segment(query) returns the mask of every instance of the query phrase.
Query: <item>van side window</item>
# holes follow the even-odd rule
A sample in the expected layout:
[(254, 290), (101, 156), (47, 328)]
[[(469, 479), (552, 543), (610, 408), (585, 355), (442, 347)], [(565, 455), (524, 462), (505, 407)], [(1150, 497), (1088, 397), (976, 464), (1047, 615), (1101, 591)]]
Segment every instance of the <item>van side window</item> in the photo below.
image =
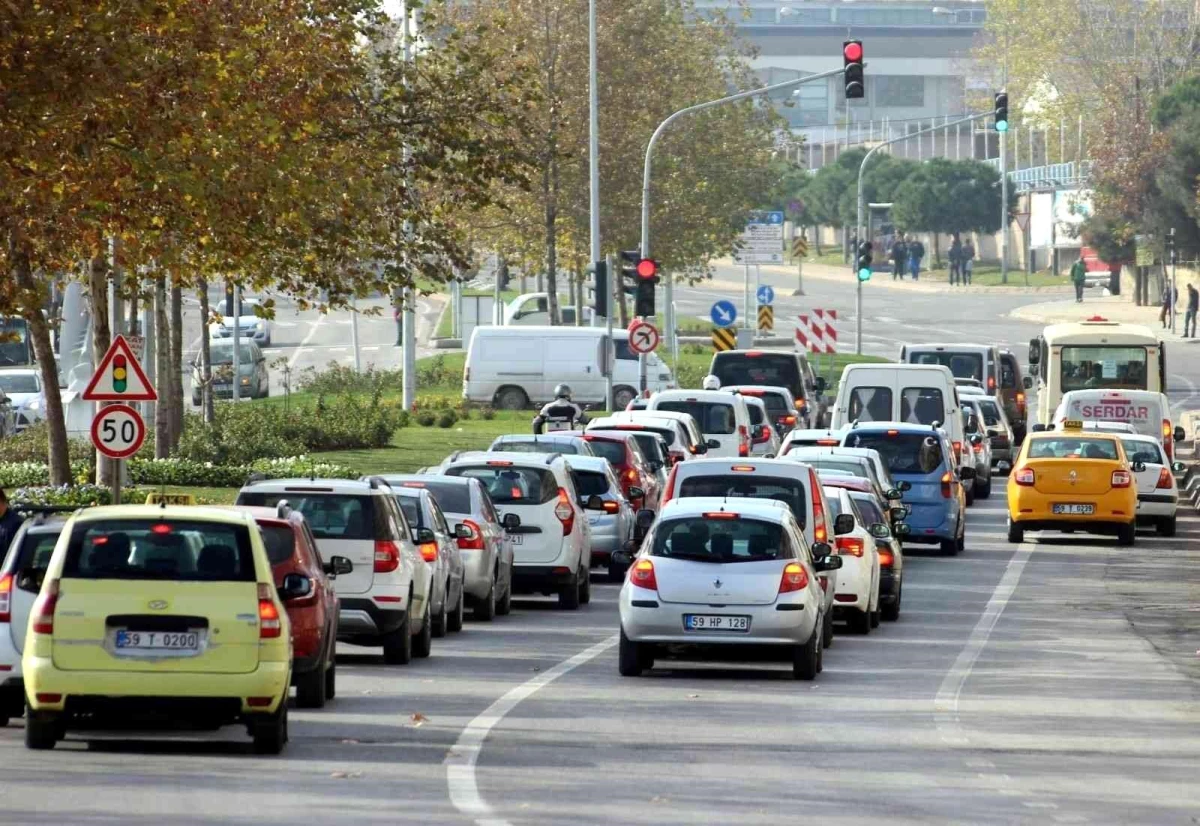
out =
[(1012, 389), (1016, 387), (1016, 381), (1015, 372), (1009, 356), (1001, 356), (1001, 387), (1004, 389)]
[(921, 387), (904, 388), (901, 393), (901, 407), (900, 420), (904, 422), (930, 425), (936, 421), (945, 423), (945, 407), (944, 398), (941, 390), (937, 388)]
[(848, 417), (850, 421), (858, 420), (866, 422), (873, 421), (888, 421), (893, 418), (892, 409), (892, 392), (890, 388), (883, 387), (860, 386), (853, 388), (849, 404)]

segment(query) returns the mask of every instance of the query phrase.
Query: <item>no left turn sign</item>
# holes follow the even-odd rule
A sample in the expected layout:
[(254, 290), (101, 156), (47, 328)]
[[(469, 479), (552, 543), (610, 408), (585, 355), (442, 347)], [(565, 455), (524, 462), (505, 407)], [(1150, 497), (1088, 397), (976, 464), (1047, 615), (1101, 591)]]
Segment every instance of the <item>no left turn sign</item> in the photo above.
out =
[(104, 406), (94, 417), (91, 428), (91, 439), (97, 450), (111, 459), (124, 459), (136, 453), (143, 445), (146, 434), (145, 424), (137, 411), (128, 405), (122, 404)]
[(660, 342), (660, 335), (656, 327), (650, 322), (643, 320), (633, 320), (628, 329), (630, 350), (638, 354), (648, 354), (657, 348)]

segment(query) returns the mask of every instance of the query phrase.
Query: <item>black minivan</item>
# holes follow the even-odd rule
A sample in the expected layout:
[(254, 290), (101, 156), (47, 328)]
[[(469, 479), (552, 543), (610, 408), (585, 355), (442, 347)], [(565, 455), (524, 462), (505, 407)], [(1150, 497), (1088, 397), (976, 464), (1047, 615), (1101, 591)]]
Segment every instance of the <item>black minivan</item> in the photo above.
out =
[(823, 394), (826, 386), (824, 378), (816, 376), (804, 354), (782, 351), (746, 350), (732, 350), (715, 353), (709, 369), (710, 374), (716, 376), (722, 387), (736, 385), (761, 385), (785, 387), (791, 392), (797, 409), (808, 421), (807, 427), (822, 427), (826, 425), (828, 403)]

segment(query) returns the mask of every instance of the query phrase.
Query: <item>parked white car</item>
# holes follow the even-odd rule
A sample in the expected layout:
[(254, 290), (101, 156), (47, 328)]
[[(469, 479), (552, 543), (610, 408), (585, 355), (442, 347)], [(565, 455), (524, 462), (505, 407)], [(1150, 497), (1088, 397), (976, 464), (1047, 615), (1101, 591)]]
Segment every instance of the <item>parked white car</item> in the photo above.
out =
[(0, 397), (7, 396), (14, 419), (14, 432), (19, 433), (36, 422), (44, 419), (46, 402), (41, 381), (40, 370), (35, 367), (0, 368)]
[[(240, 310), (236, 318), (240, 339), (252, 339), (262, 347), (270, 347), (272, 342), (272, 325), (270, 319), (255, 312), (264, 305), (261, 298), (242, 297)], [(210, 337), (214, 339), (233, 339), (235, 324), (235, 316), (222, 315), (220, 321), (209, 325)]]

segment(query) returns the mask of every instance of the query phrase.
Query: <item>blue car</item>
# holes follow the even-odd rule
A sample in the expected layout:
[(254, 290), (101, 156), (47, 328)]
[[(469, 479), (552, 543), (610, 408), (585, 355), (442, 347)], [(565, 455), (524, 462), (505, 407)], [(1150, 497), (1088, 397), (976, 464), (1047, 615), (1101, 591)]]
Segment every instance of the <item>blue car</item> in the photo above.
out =
[[(845, 431), (843, 446), (876, 449), (887, 464), (892, 478), (903, 490), (903, 501), (912, 508), (906, 520), (910, 531), (902, 540), (906, 543), (939, 543), (944, 554), (958, 554), (964, 546), (966, 498), (963, 481), (973, 476), (973, 469), (957, 467), (950, 444), (944, 433), (927, 425), (890, 422), (874, 422), (867, 424), (858, 424)], [(910, 485), (905, 491), (904, 481)]]

